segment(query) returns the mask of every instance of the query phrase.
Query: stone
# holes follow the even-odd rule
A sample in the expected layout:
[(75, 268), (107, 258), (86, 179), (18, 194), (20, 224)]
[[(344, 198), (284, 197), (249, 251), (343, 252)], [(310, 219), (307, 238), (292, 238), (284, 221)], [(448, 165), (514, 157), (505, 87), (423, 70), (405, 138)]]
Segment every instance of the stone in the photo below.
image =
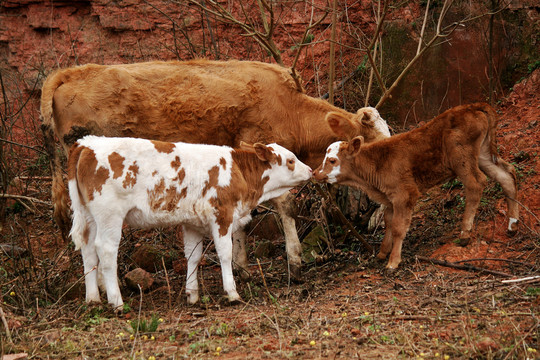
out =
[(125, 281), (129, 288), (135, 291), (139, 291), (139, 286), (141, 287), (142, 291), (146, 291), (151, 288), (154, 282), (153, 276), (142, 268), (137, 268), (125, 274)]

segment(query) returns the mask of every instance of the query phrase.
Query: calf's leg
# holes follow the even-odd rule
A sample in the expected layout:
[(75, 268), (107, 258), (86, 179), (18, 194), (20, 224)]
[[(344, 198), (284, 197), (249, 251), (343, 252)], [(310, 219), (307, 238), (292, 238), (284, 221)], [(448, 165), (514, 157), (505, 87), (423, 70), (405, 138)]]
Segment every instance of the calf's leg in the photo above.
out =
[(384, 220), (386, 225), (386, 229), (379, 253), (377, 254), (377, 258), (384, 261), (392, 249), (392, 243), (393, 245), (392, 236), (392, 228), (393, 210), (393, 206), (392, 205), (385, 207), (384, 214)]
[(481, 199), (482, 192), (486, 184), (486, 176), (481, 172), (479, 168), (473, 165), (467, 174), (457, 174), (464, 186), (466, 202), (462, 222), (460, 238), (460, 245), (465, 246), (469, 243), (475, 215)]
[(224, 290), (227, 294), (229, 302), (233, 302), (241, 299), (236, 290), (236, 286), (233, 275), (232, 266), (232, 242), (231, 233), (232, 227), (230, 227), (225, 235), (221, 235), (220, 231), (220, 227), (217, 226), (212, 230), (216, 251), (220, 260)]
[[(386, 231), (391, 232), (392, 240), (392, 249), (386, 269), (393, 270), (398, 269), (398, 266), (401, 261), (401, 253), (403, 241), (408, 231), (412, 216), (412, 206), (408, 206), (400, 204), (393, 204), (394, 212), (391, 221), (391, 228)], [(412, 202), (413, 206), (414, 202)]]
[(123, 218), (111, 216), (105, 219), (96, 220), (97, 230), (95, 242), (96, 250), (99, 260), (99, 265), (105, 286), (107, 294), (108, 303), (112, 305), (115, 311), (121, 311), (123, 304), (117, 276), (117, 259), (118, 249), (121, 238), (121, 233)]
[(493, 160), (490, 154), (486, 151), (482, 151), (479, 158), (479, 166), (481, 170), (491, 178), (498, 182), (501, 186), (505, 195), (508, 208), (509, 223), (508, 224), (508, 233), (510, 236), (515, 235), (518, 229), (519, 215), (519, 209), (517, 201), (517, 185), (515, 169), (513, 166), (502, 159), (498, 158), (496, 164)]
[(187, 261), (186, 288), (187, 300), (189, 304), (195, 304), (199, 299), (198, 283), (197, 274), (197, 269), (202, 256), (203, 246), (203, 235), (197, 231), (187, 226), (183, 226), (184, 246), (184, 250)]
[(87, 303), (96, 302), (100, 302), (100, 297), (98, 284), (99, 260), (97, 255), (95, 243), (96, 233), (96, 227), (94, 223), (87, 223), (87, 230), (88, 234), (87, 243), (81, 244), (81, 254), (83, 259), (85, 279), (85, 283), (86, 295), (85, 299)]

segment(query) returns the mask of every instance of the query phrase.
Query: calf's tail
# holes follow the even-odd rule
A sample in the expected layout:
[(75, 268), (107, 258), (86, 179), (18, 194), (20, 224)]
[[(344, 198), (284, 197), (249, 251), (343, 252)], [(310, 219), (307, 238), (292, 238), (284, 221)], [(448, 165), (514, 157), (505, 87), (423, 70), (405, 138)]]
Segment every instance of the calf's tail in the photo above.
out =
[(498, 159), (497, 142), (496, 137), (496, 133), (498, 121), (498, 117), (496, 111), (489, 104), (485, 103), (479, 104), (480, 108), (479, 110), (486, 114), (488, 124), (488, 128), (486, 138), (489, 142), (489, 149), (492, 161), (497, 165)]
[(69, 234), (71, 237), (75, 245), (75, 249), (78, 250), (88, 242), (89, 229), (88, 225), (89, 217), (85, 205), (84, 199), (82, 198), (77, 173), (77, 166), (81, 152), (84, 149), (76, 144), (71, 149), (68, 161), (68, 183), (69, 193), (71, 200), (71, 207), (73, 214), (73, 220), (71, 230)]
[(42, 119), (41, 129), (43, 133), (45, 149), (49, 157), (51, 173), (52, 173), (52, 193), (51, 198), (53, 205), (53, 217), (60, 229), (63, 241), (66, 242), (68, 235), (68, 229), (70, 221), (68, 211), (67, 191), (63, 181), (60, 163), (60, 157), (57, 151), (55, 151), (55, 126), (53, 116), (53, 98), (55, 90), (64, 83), (66, 79), (62, 72), (56, 72), (47, 78), (42, 88), (41, 101), (41, 121)]

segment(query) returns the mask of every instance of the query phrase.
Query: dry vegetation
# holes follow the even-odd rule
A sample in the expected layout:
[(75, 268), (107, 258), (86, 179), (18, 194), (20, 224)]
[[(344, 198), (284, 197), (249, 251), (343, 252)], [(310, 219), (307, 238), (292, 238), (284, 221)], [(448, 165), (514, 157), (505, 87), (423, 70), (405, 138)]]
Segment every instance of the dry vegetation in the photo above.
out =
[[(304, 283), (291, 283), (287, 275), (284, 244), (275, 228), (272, 211), (256, 216), (250, 242), (251, 282), (237, 282), (243, 302), (230, 306), (221, 298), (221, 274), (212, 246), (208, 246), (199, 276), (203, 298), (200, 306), (187, 306), (184, 293), (185, 269), (182, 247), (173, 228), (150, 232), (125, 229), (119, 260), (119, 278), (137, 266), (132, 259), (138, 248), (149, 245), (159, 253), (152, 290), (143, 293), (124, 287), (125, 313), (116, 316), (106, 305), (84, 305), (82, 260), (71, 244), (59, 244), (60, 234), (51, 219), (49, 160), (43, 155), (37, 110), (38, 100), (37, 84), (43, 73), (43, 65), (31, 69), (32, 76), (1, 68), (0, 183), (5, 201), (0, 201), (1, 234), (0, 247), (0, 355), (26, 353), (29, 359), (79, 359), (266, 358), (313, 359), (317, 358), (366, 359), (424, 358), (429, 359), (540, 359), (540, 219), (538, 147), (540, 143), (538, 98), (540, 70), (534, 72), (527, 89), (501, 100), (497, 107), (501, 115), (499, 145), (502, 156), (517, 166), (523, 219), (520, 233), (512, 239), (505, 237), (505, 207), (500, 189), (490, 182), (477, 217), (477, 236), (467, 248), (456, 246), (457, 228), (463, 208), (463, 192), (457, 182), (434, 189), (419, 202), (403, 251), (404, 261), (396, 274), (389, 274), (328, 210), (328, 206), (312, 185), (303, 188), (298, 197), (301, 219), (298, 227), (301, 238), (316, 239), (305, 247)], [(345, 51), (338, 54), (342, 78), (348, 78), (337, 94), (337, 102), (351, 110), (362, 105), (371, 92), (372, 99), (385, 94), (370, 71), (367, 54), (359, 66)], [(329, 38), (327, 26), (314, 37), (286, 33), (300, 47), (311, 42), (302, 69), (312, 68), (306, 83), (312, 94), (323, 95), (326, 88), (326, 58), (315, 47)], [(256, 259), (253, 253), (268, 234), (275, 249), (273, 256)], [(369, 37), (350, 23), (355, 42), (365, 50), (370, 43), (381, 40), (380, 36)], [(187, 35), (178, 33), (176, 56), (182, 47), (196, 48)], [(384, 229), (365, 235), (369, 243), (377, 250)], [(405, 64), (394, 73), (385, 68), (382, 81), (389, 88)], [(269, 54), (258, 48), (253, 58), (269, 60)], [(282, 51), (287, 61), (293, 59), (297, 51)], [(209, 40), (218, 27), (215, 21), (207, 31)], [(446, 266), (434, 265), (428, 259), (447, 261)], [(203, 50), (209, 53), (219, 48), (209, 43)], [(445, 2), (434, 1), (438, 13)], [(436, 16), (431, 14), (430, 24), (437, 26)], [(535, 278), (513, 282), (502, 281), (530, 277)], [(437, 32), (426, 31), (427, 40)], [(379, 17), (384, 8), (374, 9)], [(276, 46), (269, 37), (267, 46)], [(263, 34), (264, 25), (255, 28)], [(276, 19), (287, 16), (276, 12)], [(447, 265), (467, 267), (461, 270)]]

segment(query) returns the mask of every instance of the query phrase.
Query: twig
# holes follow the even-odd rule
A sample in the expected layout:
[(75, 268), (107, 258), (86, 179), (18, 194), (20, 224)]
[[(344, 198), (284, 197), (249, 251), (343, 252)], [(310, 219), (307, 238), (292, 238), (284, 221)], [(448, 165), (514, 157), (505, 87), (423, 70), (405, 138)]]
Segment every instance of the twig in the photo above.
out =
[(40, 149), (30, 146), (18, 143), (5, 139), (0, 138), (0, 141), (14, 145), (26, 148), (37, 152), (42, 154), (47, 155), (45, 152)]
[(337, 205), (332, 197), (328, 195), (328, 194), (320, 184), (317, 184), (316, 189), (319, 193), (324, 198), (331, 204), (331, 210), (339, 217), (343, 224), (347, 226), (354, 236), (361, 241), (364, 246), (369, 252), (373, 254), (374, 250), (372, 246), (368, 243), (364, 236), (358, 233), (358, 232), (354, 227), (343, 214)]
[(486, 269), (478, 267), (471, 265), (461, 265), (454, 263), (444, 261), (435, 259), (431, 259), (426, 257), (420, 256), (416, 256), (417, 259), (425, 262), (429, 262), (433, 264), (439, 265), (462, 270), (484, 272), (489, 274), (507, 277), (513, 277), (513, 275), (502, 272)]
[(11, 336), (11, 335), (8, 324), (6, 319), (5, 314), (1, 306), (0, 307), (0, 316), (4, 325), (6, 331), (6, 335), (10, 343), (13, 343)]
[(534, 264), (522, 262), (514, 260), (499, 258), (478, 258), (474, 259), (470, 259), (460, 260), (455, 262), (456, 264), (461, 263), (467, 262), (482, 261), (499, 261), (522, 265), (530, 267), (536, 267)]
[(83, 279), (85, 278), (85, 276), (91, 272), (96, 270), (97, 269), (97, 265), (95, 265), (92, 269), (82, 276), (73, 284), (60, 296), (53, 306), (53, 307), (58, 304), (63, 297), (75, 286)]
[(257, 257), (257, 262), (265, 288), (270, 301), (273, 303), (275, 301), (273, 301), (274, 299), (269, 290), (266, 282), (264, 274), (262, 269), (261, 264), (258, 258)]
[(525, 278), (513, 279), (503, 280), (500, 282), (505, 283), (512, 283), (523, 282), (527, 281), (530, 282), (530, 280), (536, 280), (533, 282), (540, 281), (540, 276), (530, 276)]
[(169, 310), (173, 309), (172, 308), (171, 291), (171, 289), (169, 281), (168, 273), (164, 262), (164, 258), (162, 257), (161, 257), (163, 268), (165, 272), (165, 274), (168, 290), (169, 306)]
[(0, 198), (11, 198), (15, 199), (26, 200), (32, 202), (38, 203), (50, 206), (51, 204), (50, 202), (44, 201), (32, 197), (22, 196), (24, 195), (6, 194), (0, 194)]

